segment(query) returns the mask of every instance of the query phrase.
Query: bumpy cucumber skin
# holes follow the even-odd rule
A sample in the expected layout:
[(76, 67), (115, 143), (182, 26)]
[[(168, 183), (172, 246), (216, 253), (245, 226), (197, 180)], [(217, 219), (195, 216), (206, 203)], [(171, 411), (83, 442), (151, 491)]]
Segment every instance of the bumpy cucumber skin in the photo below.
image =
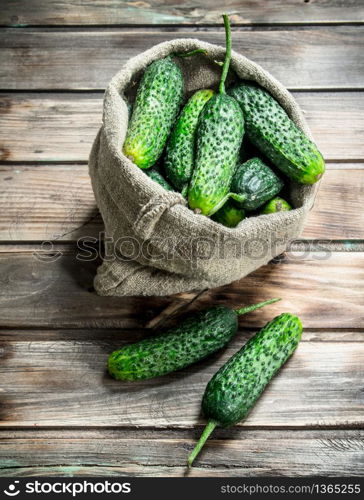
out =
[(228, 93), (238, 101), (244, 114), (246, 130), (247, 135), (253, 144), (278, 168), (290, 178), (300, 183), (307, 184), (313, 184), (321, 178), (325, 170), (324, 159), (314, 143), (297, 127), (277, 101), (265, 90), (255, 85), (244, 83), (239, 83), (230, 88)]
[(201, 312), (185, 321), (180, 325), (166, 332), (134, 344), (128, 345), (119, 350), (113, 352), (108, 358), (108, 368), (110, 375), (117, 379), (133, 381), (161, 376), (183, 368), (211, 354), (228, 343), (237, 331), (238, 324), (237, 313), (223, 306), (216, 306)]
[(301, 322), (297, 316), (287, 313), (283, 313), (271, 321), (222, 366), (209, 382), (203, 397), (202, 408), (205, 415), (210, 421), (214, 421), (219, 425), (225, 427), (235, 424), (245, 418), (271, 379), (292, 354), (300, 341), (302, 330)]
[(208, 101), (201, 112), (196, 133), (196, 153), (195, 166), (188, 192), (188, 199), (190, 208), (199, 210), (202, 214), (207, 215), (212, 214), (214, 209), (229, 192), (232, 177), (234, 173), (244, 133), (244, 118), (239, 105), (236, 100), (225, 94), (217, 94)]
[(246, 199), (242, 204), (243, 208), (249, 211), (255, 210), (277, 194), (283, 188), (283, 183), (273, 171), (259, 158), (253, 158), (248, 161), (238, 166), (233, 177), (231, 185), (231, 191), (240, 194), (246, 195)]
[(192, 174), (194, 163), (194, 151), (196, 130), (199, 116), (206, 102), (214, 95), (214, 91), (209, 89), (206, 89), (195, 92), (185, 105), (173, 129), (167, 144), (164, 166), (167, 177), (170, 181), (178, 190), (182, 191), (185, 185), (189, 183)]
[(171, 56), (163, 59), (155, 61), (148, 66), (144, 73), (138, 89), (123, 148), (123, 153), (142, 169), (150, 168), (156, 162), (162, 153), (172, 126), (177, 116), (183, 98), (183, 78), (181, 70), (173, 61)]
[(261, 209), (260, 214), (268, 214), (280, 212), (284, 211), (288, 211), (292, 210), (292, 208), (290, 204), (282, 198), (280, 197), (276, 197), (271, 200)]
[(228, 200), (223, 206), (223, 207), (216, 212), (212, 217), (213, 220), (227, 227), (232, 228), (236, 227), (245, 217), (245, 213), (243, 209), (236, 207), (232, 201)]
[(165, 189), (168, 191), (174, 191), (174, 189), (167, 181), (162, 175), (162, 174), (155, 169), (153, 168), (152, 168), (145, 171), (146, 175), (159, 184)]

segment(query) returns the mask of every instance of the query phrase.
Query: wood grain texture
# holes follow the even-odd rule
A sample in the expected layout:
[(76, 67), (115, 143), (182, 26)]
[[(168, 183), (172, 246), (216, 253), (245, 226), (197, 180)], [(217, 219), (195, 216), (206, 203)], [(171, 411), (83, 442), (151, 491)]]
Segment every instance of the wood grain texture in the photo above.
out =
[[(0, 327), (22, 327), (103, 328), (107, 327), (122, 328), (133, 328), (143, 326), (174, 300), (173, 296), (162, 298), (124, 297), (100, 297), (90, 290), (98, 261), (87, 262), (77, 259), (75, 253), (62, 255), (55, 246), (51, 252), (35, 245), (34, 254), (0, 253)], [(275, 315), (285, 310), (299, 314), (306, 328), (359, 328), (363, 325), (364, 253), (358, 252), (350, 253), (350, 258), (346, 252), (311, 251), (309, 246), (304, 252), (291, 252), (283, 260), (264, 266), (245, 278), (230, 285), (211, 290), (203, 294), (189, 306), (189, 310), (221, 302), (232, 307), (257, 302), (274, 297), (282, 297), (282, 302), (272, 305), (244, 318), (244, 325), (255, 328), (264, 324)]]
[(76, 241), (79, 237), (88, 236), (98, 236), (103, 229), (102, 221), (93, 194), (87, 165), (33, 166), (19, 165), (13, 166), (1, 165), (0, 170), (0, 240), (39, 240)]
[(314, 207), (308, 218), (302, 237), (310, 239), (346, 239), (357, 238), (364, 239), (364, 220), (364, 212), (362, 206), (364, 199), (364, 170), (352, 169), (336, 169), (336, 165), (331, 164), (325, 174), (320, 185), (320, 189), (316, 198)]
[[(234, 49), (262, 64), (292, 90), (305, 111), (317, 142), (330, 163), (315, 208), (311, 213), (303, 238), (332, 240), (330, 249), (359, 250), (363, 224), (362, 212), (364, 143), (363, 56), (363, 26), (306, 26), (310, 24), (364, 23), (364, 4), (358, 0), (304, 0), (240, 2), (233, 0), (214, 6), (205, 0), (195, 3), (73, 0), (65, 2), (33, 0), (31, 9), (24, 0), (3, 0), (0, 11), (0, 23), (4, 26), (39, 25), (41, 29), (0, 29), (0, 88), (10, 91), (0, 95), (0, 235), (0, 239), (15, 242), (0, 245), (0, 426), (0, 476), (183, 476), (185, 459), (202, 429), (200, 402), (206, 383), (219, 366), (251, 336), (256, 329), (284, 309), (301, 315), (305, 329), (299, 349), (270, 385), (244, 424), (215, 432), (190, 475), (211, 477), (288, 476), (361, 476), (364, 472), (363, 396), (364, 342), (363, 319), (364, 252), (334, 252), (330, 255), (313, 240), (310, 253), (303, 255), (296, 249), (237, 283), (197, 295), (191, 293), (162, 298), (113, 298), (96, 296), (91, 287), (98, 261), (81, 262), (75, 258), (74, 241), (80, 236), (97, 234), (101, 226), (85, 165), (101, 116), (101, 91), (126, 59), (162, 40), (188, 36), (223, 44), (220, 11), (227, 10), (234, 26)], [(115, 382), (105, 372), (106, 357), (113, 349), (152, 334), (146, 326), (173, 325), (191, 312), (213, 304), (238, 305), (256, 302), (274, 296), (283, 296), (281, 302), (240, 319), (240, 330), (230, 347), (195, 366), (160, 379), (130, 384)], [(30, 242), (51, 238), (61, 243), (51, 248)], [(273, 25), (307, 25), (300, 28)]]
[(83, 262), (76, 259), (76, 254), (69, 255), (58, 249), (43, 251), (41, 245), (34, 246), (33, 253), (22, 254), (18, 253), (1, 254), (0, 261), (2, 290), (0, 294), (0, 308), (3, 312), (8, 311), (7, 318), (0, 324), (23, 325), (42, 325), (51, 324), (56, 327), (61, 325), (66, 326), (65, 322), (70, 326), (80, 326), (84, 324), (89, 328), (106, 326), (110, 327), (125, 328), (142, 326), (157, 315), (173, 301), (173, 297), (157, 298), (149, 298), (135, 297), (131, 298), (99, 297), (92, 290), (93, 280), (99, 261)]
[[(98, 427), (191, 427), (197, 423), (204, 424), (200, 414), (201, 398), (207, 383), (216, 371), (253, 334), (246, 332), (237, 335), (224, 352), (217, 353), (206, 360), (178, 372), (160, 378), (132, 383), (112, 380), (107, 374), (105, 368), (108, 354), (124, 344), (122, 333), (115, 332), (114, 338), (85, 339), (69, 341), (65, 340), (51, 341), (6, 340), (1, 342), (2, 354), (0, 377), (2, 390), (1, 421), (0, 425), (4, 427), (40, 426), (79, 427), (87, 426)], [(270, 384), (242, 426), (247, 427), (261, 426), (295, 428), (303, 426), (316, 427), (329, 426), (342, 427), (363, 426), (364, 404), (362, 389), (364, 370), (364, 341), (334, 341), (302, 341), (296, 352)]]
[[(37, 431), (1, 431), (0, 436), (0, 463), (3, 467), (0, 475), (8, 476), (39, 475), (85, 476), (89, 475), (110, 476), (117, 475), (148, 476), (182, 476), (186, 474), (185, 466), (186, 456), (192, 448), (200, 430), (188, 431), (134, 431), (132, 440), (129, 432), (118, 430), (85, 430), (79, 431)], [(271, 430), (267, 431), (251, 430), (236, 427), (225, 430), (216, 430), (187, 476), (224, 476), (232, 477), (309, 475), (342, 476), (361, 476), (364, 471), (363, 453), (364, 449), (364, 433), (360, 430)], [(64, 467), (56, 467), (61, 462)]]
[[(248, 320), (253, 322), (258, 318), (267, 315), (267, 321), (273, 316), (283, 311), (288, 311), (299, 315), (305, 327), (318, 328), (346, 328), (350, 325), (357, 328), (361, 328), (363, 321), (363, 301), (364, 297), (361, 283), (364, 276), (364, 267), (362, 263), (364, 257), (364, 253), (352, 253), (323, 251), (319, 252), (311, 252), (309, 246), (300, 252), (292, 252), (288, 253), (274, 264), (263, 267), (243, 279), (226, 286), (207, 291), (194, 302), (189, 309), (192, 311), (211, 303), (215, 304), (228, 302), (230, 307), (237, 307), (249, 298), (253, 304), (261, 287), (269, 297), (281, 297), (283, 301), (270, 306), (269, 313), (267, 309), (251, 313)], [(333, 314), (335, 309), (341, 318), (336, 320)]]
[[(98, 237), (103, 228), (101, 217), (96, 206), (86, 165), (29, 165), (18, 165), (14, 166), (0, 165), (0, 241), (50, 240), (59, 242), (66, 241), (75, 241), (81, 237)], [(308, 219), (303, 237), (309, 239), (364, 239), (364, 216), (362, 208), (362, 202), (364, 194), (364, 169), (351, 168), (354, 166), (344, 164), (347, 168), (343, 171), (338, 164), (329, 164), (328, 169), (321, 183), (315, 206)]]
[[(23, 161), (86, 161), (98, 129), (101, 124), (102, 100), (100, 94), (23, 94), (0, 94), (0, 160)], [(364, 132), (364, 92), (317, 92), (299, 92), (294, 94), (305, 113), (319, 147), (327, 160), (357, 160), (364, 159), (364, 143), (362, 139)]]
[(12, 160), (17, 161), (42, 161), (47, 160), (64, 161), (87, 160), (89, 155), (92, 143), (101, 124), (102, 114), (102, 98), (99, 94), (66, 95), (58, 94), (54, 95), (40, 94), (36, 95), (10, 94), (0, 96), (0, 161)]
[[(74, 31), (4, 30), (0, 31), (0, 89), (50, 89), (89, 90), (104, 89), (110, 80), (128, 59), (161, 42), (178, 38), (197, 38), (215, 44), (224, 45), (224, 34), (222, 30), (205, 31), (194, 28), (176, 28), (172, 31), (161, 31), (140, 29), (137, 34), (129, 29), (119, 29), (111, 31)], [(233, 49), (260, 64), (290, 89), (308, 89), (363, 88), (364, 56), (364, 27), (346, 26), (306, 30), (254, 31), (243, 31), (237, 28), (233, 31)]]
[(145, 1), (122, 1), (104, 0), (100, 2), (96, 2), (81, 0), (64, 1), (56, 0), (32, 0), (31, 10), (25, 0), (3, 0), (0, 18), (0, 24), (11, 26), (44, 25), (77, 25), (81, 24), (98, 25), (102, 24), (111, 25), (120, 24), (124, 25), (153, 24), (215, 24), (221, 22), (221, 12), (229, 13), (233, 22), (244, 25), (265, 24), (302, 24), (350, 22), (358, 23), (364, 21), (364, 10), (361, 0), (348, 0), (344, 2), (337, 0), (315, 0), (311, 1), (297, 0), (276, 0), (267, 2), (262, 0), (252, 2), (244, 1), (228, 0), (215, 4), (207, 0), (178, 2), (149, 0)]

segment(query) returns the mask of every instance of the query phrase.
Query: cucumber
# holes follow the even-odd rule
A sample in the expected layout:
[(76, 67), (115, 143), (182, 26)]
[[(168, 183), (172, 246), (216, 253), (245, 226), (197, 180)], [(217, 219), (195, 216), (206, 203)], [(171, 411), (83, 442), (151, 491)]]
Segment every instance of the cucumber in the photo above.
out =
[(249, 212), (255, 210), (279, 193), (283, 186), (283, 182), (278, 177), (260, 158), (253, 158), (248, 161), (238, 166), (233, 177), (231, 185), (231, 191), (246, 196), (241, 206)]
[(243, 114), (237, 101), (225, 93), (225, 82), (229, 67), (231, 56), (231, 31), (228, 17), (223, 15), (226, 35), (226, 52), (218, 94), (214, 95), (205, 105), (199, 117), (196, 135), (196, 152), (195, 165), (191, 181), (188, 190), (188, 200), (190, 208), (205, 215), (211, 215), (219, 210), (230, 197), (239, 201), (242, 197), (229, 191), (231, 180), (234, 173), (244, 133), (244, 123)]
[(290, 178), (302, 184), (313, 184), (321, 178), (325, 170), (325, 164), (322, 156), (314, 143), (297, 127), (277, 101), (265, 90), (253, 84), (243, 82), (235, 85), (227, 92), (238, 101), (244, 114), (246, 133), (251, 142), (279, 169)]
[(185, 321), (180, 325), (166, 332), (127, 346), (113, 352), (108, 359), (108, 372), (116, 379), (132, 381), (157, 377), (183, 368), (204, 358), (227, 344), (237, 331), (238, 325), (238, 315), (244, 314), (277, 301), (281, 299), (272, 299), (267, 301), (243, 308), (235, 311), (223, 306), (217, 306), (198, 313)]
[(145, 171), (146, 175), (166, 189), (168, 191), (174, 191), (174, 189), (167, 181), (162, 175), (159, 171), (154, 168), (150, 168)]
[(233, 228), (237, 226), (239, 222), (245, 218), (245, 214), (244, 210), (235, 206), (232, 201), (228, 200), (223, 207), (218, 210), (212, 217), (213, 220), (227, 227)]
[(179, 191), (183, 191), (185, 187), (189, 182), (192, 174), (194, 163), (194, 153), (196, 129), (199, 116), (205, 104), (214, 94), (213, 90), (207, 89), (195, 92), (185, 105), (176, 123), (168, 140), (164, 165), (167, 177), (170, 181)]
[(203, 413), (208, 420), (208, 424), (205, 428), (198, 443), (188, 458), (188, 465), (191, 466), (207, 439), (216, 426), (228, 427), (233, 425), (245, 418), (271, 379), (292, 354), (296, 348), (300, 340), (302, 332), (302, 324), (298, 317), (289, 313), (283, 313), (275, 318), (251, 339), (220, 368), (207, 385), (202, 402)]
[(290, 204), (282, 198), (280, 197), (276, 197), (271, 200), (261, 209), (260, 214), (267, 214), (285, 211), (289, 211), (293, 209), (292, 208)]
[(149, 168), (156, 163), (162, 152), (173, 124), (177, 116), (183, 98), (183, 78), (181, 70), (169, 55), (163, 59), (155, 61), (148, 66), (144, 73), (138, 89), (123, 148), (124, 154), (139, 167), (145, 169)]

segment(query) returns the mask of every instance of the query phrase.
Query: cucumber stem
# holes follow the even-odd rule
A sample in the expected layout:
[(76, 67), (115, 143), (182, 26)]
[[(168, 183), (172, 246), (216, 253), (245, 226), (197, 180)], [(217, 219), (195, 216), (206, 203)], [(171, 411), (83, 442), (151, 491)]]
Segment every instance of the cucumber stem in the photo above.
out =
[(235, 311), (237, 315), (240, 315), (248, 313), (265, 306), (276, 302), (281, 300), (281, 298), (273, 298), (275, 299), (271, 299), (252, 305), (237, 309)]
[(198, 54), (202, 54), (206, 55), (207, 54), (207, 50), (203, 49), (197, 49), (184, 53), (173, 53), (174, 56), (177, 57), (185, 58), (188, 57)]
[(225, 81), (228, 73), (231, 57), (231, 30), (229, 18), (227, 14), (223, 14), (224, 25), (225, 29), (226, 41), (226, 50), (224, 63), (220, 82), (219, 87), (219, 94), (225, 94)]
[(187, 461), (188, 467), (191, 467), (193, 462), (199, 453), (210, 435), (215, 428), (217, 424), (217, 422), (211, 421), (209, 421), (204, 429), (204, 430), (200, 438), (195, 447), (189, 456)]

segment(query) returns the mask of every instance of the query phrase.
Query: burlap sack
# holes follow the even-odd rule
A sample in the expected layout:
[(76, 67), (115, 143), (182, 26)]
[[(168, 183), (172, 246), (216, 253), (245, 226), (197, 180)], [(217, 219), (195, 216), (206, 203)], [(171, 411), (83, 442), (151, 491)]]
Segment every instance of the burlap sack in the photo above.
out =
[[(227, 228), (202, 215), (195, 214), (186, 205), (186, 201), (179, 193), (167, 192), (122, 154), (122, 147), (128, 126), (128, 110), (124, 96), (133, 94), (144, 68), (154, 60), (165, 57), (171, 53), (179, 53), (199, 48), (207, 49), (208, 56), (201, 55), (177, 60), (184, 74), (186, 98), (195, 90), (203, 88), (216, 88), (220, 77), (221, 69), (213, 60), (224, 60), (225, 48), (192, 39), (177, 39), (169, 42), (162, 43), (129, 60), (111, 81), (105, 93), (103, 109), (103, 124), (96, 138), (90, 155), (89, 168), (93, 189), (105, 226), (105, 256), (95, 278), (94, 285), (98, 294), (119, 296), (130, 295), (165, 295), (220, 286), (245, 276), (285, 250), (289, 241), (299, 236), (314, 199), (315, 187), (290, 183), (290, 200), (296, 208), (292, 211), (246, 218), (234, 229)], [(230, 75), (230, 80), (241, 78), (255, 81), (267, 89), (282, 105), (297, 125), (310, 135), (307, 125), (298, 105), (285, 87), (258, 65), (233, 51)]]

